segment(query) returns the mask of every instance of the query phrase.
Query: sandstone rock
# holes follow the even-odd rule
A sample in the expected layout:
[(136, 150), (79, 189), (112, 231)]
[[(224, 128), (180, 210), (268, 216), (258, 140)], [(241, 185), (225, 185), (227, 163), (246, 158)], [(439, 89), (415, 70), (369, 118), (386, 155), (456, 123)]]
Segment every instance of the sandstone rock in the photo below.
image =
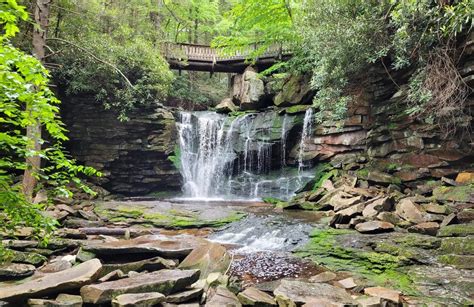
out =
[(474, 208), (469, 208), (471, 209), (465, 209), (456, 214), (457, 220), (461, 223), (472, 223), (470, 222), (474, 221)]
[(43, 277), (20, 284), (0, 288), (0, 299), (9, 301), (12, 300), (24, 299), (29, 297), (36, 296), (48, 295), (67, 290), (79, 289), (79, 288), (96, 280), (102, 267), (101, 262), (97, 259), (93, 259), (66, 270), (60, 272), (48, 274)]
[(355, 228), (358, 231), (362, 233), (377, 233), (388, 232), (393, 231), (394, 227), (394, 225), (388, 222), (378, 221), (369, 221), (367, 222), (361, 223), (356, 225)]
[(310, 81), (309, 83), (310, 76), (306, 75), (304, 76), (300, 76), (292, 75), (284, 81), (282, 88), (274, 98), (274, 103), (276, 106), (283, 107), (294, 105), (306, 104), (310, 102), (313, 93), (310, 86), (309, 87)]
[(233, 102), (231, 98), (224, 98), (215, 108), (217, 113), (228, 113), (232, 112), (237, 111), (238, 108), (237, 107)]
[(47, 264), (41, 268), (40, 269), (39, 271), (43, 273), (50, 273), (59, 272), (64, 270), (69, 269), (73, 266), (72, 265), (69, 261), (63, 260), (58, 260)]
[(141, 293), (123, 294), (119, 295), (113, 299), (112, 304), (113, 307), (134, 307), (132, 306), (144, 307), (157, 305), (165, 300), (165, 296), (163, 294), (156, 292), (148, 292), (146, 293)]
[(83, 301), (81, 297), (81, 296), (76, 295), (64, 294), (59, 294), (55, 300), (49, 299), (29, 299), (28, 302), (28, 306), (31, 307), (67, 307), (82, 307), (83, 305)]
[(377, 215), (377, 219), (394, 224), (395, 225), (396, 225), (403, 221), (402, 220), (398, 215), (392, 212), (382, 212)]
[(440, 225), (440, 227), (444, 227), (446, 226), (454, 223), (458, 221), (457, 220), (456, 214), (452, 213), (448, 214), (443, 220)]
[(326, 271), (311, 277), (309, 279), (310, 282), (318, 282), (323, 283), (331, 281), (335, 279), (336, 279), (337, 275), (334, 273), (330, 271)]
[(84, 250), (100, 255), (136, 254), (141, 253), (155, 254), (163, 257), (172, 258), (180, 258), (188, 255), (196, 247), (200, 245), (203, 241), (190, 236), (183, 236), (167, 237), (156, 235), (148, 235), (129, 240), (123, 240), (115, 242), (102, 243), (104, 242), (87, 243), (83, 248)]
[[(305, 304), (301, 306), (304, 307), (344, 307), (349, 305), (334, 302), (330, 300), (321, 298), (309, 297), (308, 297)], [(289, 305), (288, 306), (292, 307), (295, 305)]]
[(384, 197), (372, 201), (368, 203), (365, 207), (362, 212), (363, 217), (373, 218), (379, 214), (379, 212), (385, 211), (389, 211), (392, 209), (393, 203), (393, 199), (389, 197)]
[(429, 203), (427, 204), (423, 204), (422, 207), (426, 212), (438, 214), (448, 214), (449, 212), (449, 208), (448, 206), (444, 206), (433, 203)]
[(201, 296), (203, 293), (203, 289), (199, 288), (195, 289), (192, 289), (181, 292), (175, 294), (169, 295), (166, 298), (166, 302), (173, 303), (181, 303), (190, 301), (195, 299), (199, 300)]
[(291, 302), (298, 305), (307, 303), (310, 298), (327, 300), (332, 303), (349, 304), (356, 304), (350, 295), (343, 289), (322, 283), (313, 283), (296, 280), (288, 280), (284, 279), (274, 292), (276, 299), (280, 306), (292, 306)]
[(381, 298), (379, 297), (361, 297), (356, 299), (360, 307), (377, 307), (381, 306)]
[(335, 285), (344, 289), (351, 289), (356, 287), (358, 285), (354, 282), (353, 278), (349, 277), (350, 278), (343, 279), (336, 282)]
[(389, 289), (382, 287), (372, 287), (368, 288), (364, 288), (364, 293), (367, 295), (381, 298), (396, 303), (400, 303), (400, 296), (401, 292), (395, 290)]
[(99, 279), (100, 282), (103, 282), (117, 280), (125, 277), (126, 275), (124, 272), (119, 269), (117, 269), (107, 274), (100, 278)]
[(340, 192), (335, 195), (329, 200), (329, 204), (333, 207), (336, 212), (343, 209), (347, 208), (355, 204), (360, 202), (362, 200), (362, 196), (358, 196), (349, 198), (345, 198), (343, 197), (345, 193), (344, 192)]
[(418, 233), (423, 234), (429, 235), (436, 236), (437, 232), (439, 228), (439, 224), (435, 222), (424, 222), (415, 225), (408, 228), (408, 232)]
[(219, 272), (224, 273), (228, 268), (230, 264), (230, 257), (225, 247), (217, 243), (210, 242), (200, 246), (196, 248), (180, 263), (179, 268), (184, 269), (199, 269), (201, 272), (201, 277), (205, 277), (214, 272)]
[(6, 264), (0, 265), (0, 279), (10, 279), (23, 278), (32, 275), (36, 269), (35, 266), (27, 264), (21, 264), (9, 263), (11, 264)]
[(104, 264), (102, 273), (104, 275), (116, 270), (121, 270), (124, 274), (128, 274), (131, 271), (141, 272), (142, 271), (154, 271), (166, 268), (167, 269), (171, 269), (177, 267), (177, 261), (166, 259), (159, 257), (155, 257), (153, 258), (147, 259), (139, 261), (123, 263), (118, 263)]
[(262, 99), (265, 93), (264, 83), (256, 71), (250, 67), (245, 70), (245, 71), (241, 77), (234, 79), (234, 91), (233, 100), (239, 102), (241, 110), (253, 110), (257, 109), (262, 106)]
[(181, 290), (195, 282), (199, 277), (199, 270), (161, 270), (156, 272), (140, 274), (136, 276), (123, 279), (85, 286), (81, 288), (81, 295), (85, 303), (99, 304), (109, 302), (118, 295), (128, 293), (158, 292), (167, 295)]
[(276, 303), (272, 296), (268, 294), (253, 287), (249, 287), (242, 292), (238, 294), (238, 298), (242, 304), (242, 305), (247, 306), (259, 306), (261, 307), (276, 306)]
[(465, 184), (469, 183), (473, 183), (474, 181), (474, 173), (472, 172), (463, 172), (458, 174), (455, 180), (458, 183)]
[(399, 200), (401, 201), (396, 205), (396, 212), (399, 216), (408, 221), (412, 223), (420, 223), (425, 221), (423, 214), (413, 202), (409, 199), (404, 198), (406, 199)]
[(217, 287), (216, 291), (212, 297), (206, 302), (205, 307), (220, 307), (224, 306), (233, 307), (241, 307), (242, 305), (236, 296), (226, 288), (221, 286)]

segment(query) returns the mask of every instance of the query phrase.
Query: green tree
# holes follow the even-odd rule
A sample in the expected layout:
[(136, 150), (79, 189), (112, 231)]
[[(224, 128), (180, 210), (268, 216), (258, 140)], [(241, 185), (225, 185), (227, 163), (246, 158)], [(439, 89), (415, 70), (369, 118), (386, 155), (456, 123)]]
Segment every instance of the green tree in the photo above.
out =
[[(98, 173), (92, 168), (76, 165), (74, 160), (69, 159), (62, 148), (61, 143), (67, 139), (65, 134), (66, 130), (59, 117), (59, 102), (48, 87), (49, 75), (47, 71), (35, 57), (28, 55), (11, 45), (10, 40), (19, 30), (17, 25), (20, 20), (26, 20), (28, 15), (23, 7), (18, 5), (16, 0), (8, 0), (0, 4), (0, 125), (0, 198), (0, 236), (6, 233), (12, 233), (19, 227), (33, 227), (37, 238), (44, 242), (48, 237), (56, 222), (40, 214), (45, 204), (33, 204), (28, 201), (23, 194), (15, 176), (26, 169), (26, 157), (39, 156), (45, 161), (44, 166), (38, 169), (34, 169), (32, 175), (39, 179), (42, 187), (50, 190), (51, 194), (63, 196), (73, 195), (67, 186), (71, 183), (75, 183), (88, 192), (93, 192), (79, 180), (79, 174), (93, 175)], [(38, 123), (44, 128), (49, 140), (40, 138), (41, 149), (34, 148), (29, 145), (32, 141), (25, 133), (27, 127)], [(0, 261), (4, 255), (0, 244)]]

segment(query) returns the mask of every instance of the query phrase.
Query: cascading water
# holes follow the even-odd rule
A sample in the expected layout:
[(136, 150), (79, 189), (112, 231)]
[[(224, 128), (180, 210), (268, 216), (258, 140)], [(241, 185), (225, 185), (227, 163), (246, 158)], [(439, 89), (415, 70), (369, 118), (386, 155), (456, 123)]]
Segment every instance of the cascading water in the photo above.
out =
[(181, 166), (181, 171), (184, 182), (183, 190), (184, 196), (196, 199), (258, 199), (264, 197), (273, 197), (287, 200), (302, 184), (303, 171), (296, 172), (295, 168), (286, 167), (287, 138), (289, 131), (294, 125), (294, 118), (286, 115), (282, 117), (275, 112), (257, 113), (236, 117), (230, 117), (212, 112), (181, 112), (178, 124)]
[(313, 116), (313, 108), (308, 108), (305, 113), (303, 125), (302, 134), (300, 142), (298, 158), (298, 173), (302, 173), (301, 172), (306, 165), (305, 166), (304, 159), (304, 155), (306, 148), (306, 144), (308, 137), (312, 134)]

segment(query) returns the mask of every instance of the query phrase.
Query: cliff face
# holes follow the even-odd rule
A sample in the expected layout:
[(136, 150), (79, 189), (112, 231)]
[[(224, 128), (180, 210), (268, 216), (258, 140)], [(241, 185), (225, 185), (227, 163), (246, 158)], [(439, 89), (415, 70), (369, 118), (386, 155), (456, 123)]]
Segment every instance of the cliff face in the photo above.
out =
[(70, 140), (68, 148), (73, 157), (86, 165), (94, 167), (103, 173), (103, 177), (97, 180), (100, 185), (114, 193), (129, 195), (143, 195), (155, 191), (179, 190), (181, 185), (181, 178), (177, 169), (169, 159), (176, 145), (176, 132), (175, 121), (172, 113), (163, 107), (142, 107), (136, 112), (129, 115), (130, 120), (126, 122), (120, 122), (117, 118), (117, 114), (110, 110), (104, 110), (103, 106), (91, 97), (74, 97), (67, 99), (63, 99), (62, 115), (68, 129)]

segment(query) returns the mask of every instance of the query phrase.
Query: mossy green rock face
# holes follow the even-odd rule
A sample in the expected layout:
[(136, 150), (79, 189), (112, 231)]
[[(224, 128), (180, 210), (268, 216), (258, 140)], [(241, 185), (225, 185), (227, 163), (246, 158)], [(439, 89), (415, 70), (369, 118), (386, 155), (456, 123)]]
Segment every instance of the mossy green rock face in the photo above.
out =
[(474, 235), (474, 223), (471, 223), (467, 224), (458, 224), (450, 225), (440, 228), (437, 235), (439, 237), (464, 237), (472, 235)]
[(474, 201), (474, 185), (470, 184), (465, 186), (439, 187), (433, 190), (433, 199), (441, 201), (446, 201), (465, 202)]
[(438, 260), (442, 263), (453, 266), (460, 269), (474, 269), (474, 255), (461, 255), (450, 254), (446, 255), (442, 255), (438, 257)]
[(441, 253), (447, 253), (445, 254), (451, 253), (465, 255), (474, 255), (474, 236), (468, 236), (466, 237), (457, 237), (447, 238), (443, 239), (441, 245), (439, 249)]
[(287, 114), (293, 114), (302, 113), (309, 109), (312, 106), (308, 105), (297, 105), (286, 108), (285, 110)]
[(239, 220), (245, 216), (245, 214), (225, 207), (220, 207), (218, 211), (210, 204), (193, 204), (173, 203), (157, 201), (146, 201), (128, 202), (112, 201), (110, 202), (104, 202), (96, 203), (95, 211), (102, 219), (106, 219), (113, 223), (116, 222), (125, 222), (131, 224), (151, 225), (156, 227), (175, 228), (219, 227), (231, 222)]

